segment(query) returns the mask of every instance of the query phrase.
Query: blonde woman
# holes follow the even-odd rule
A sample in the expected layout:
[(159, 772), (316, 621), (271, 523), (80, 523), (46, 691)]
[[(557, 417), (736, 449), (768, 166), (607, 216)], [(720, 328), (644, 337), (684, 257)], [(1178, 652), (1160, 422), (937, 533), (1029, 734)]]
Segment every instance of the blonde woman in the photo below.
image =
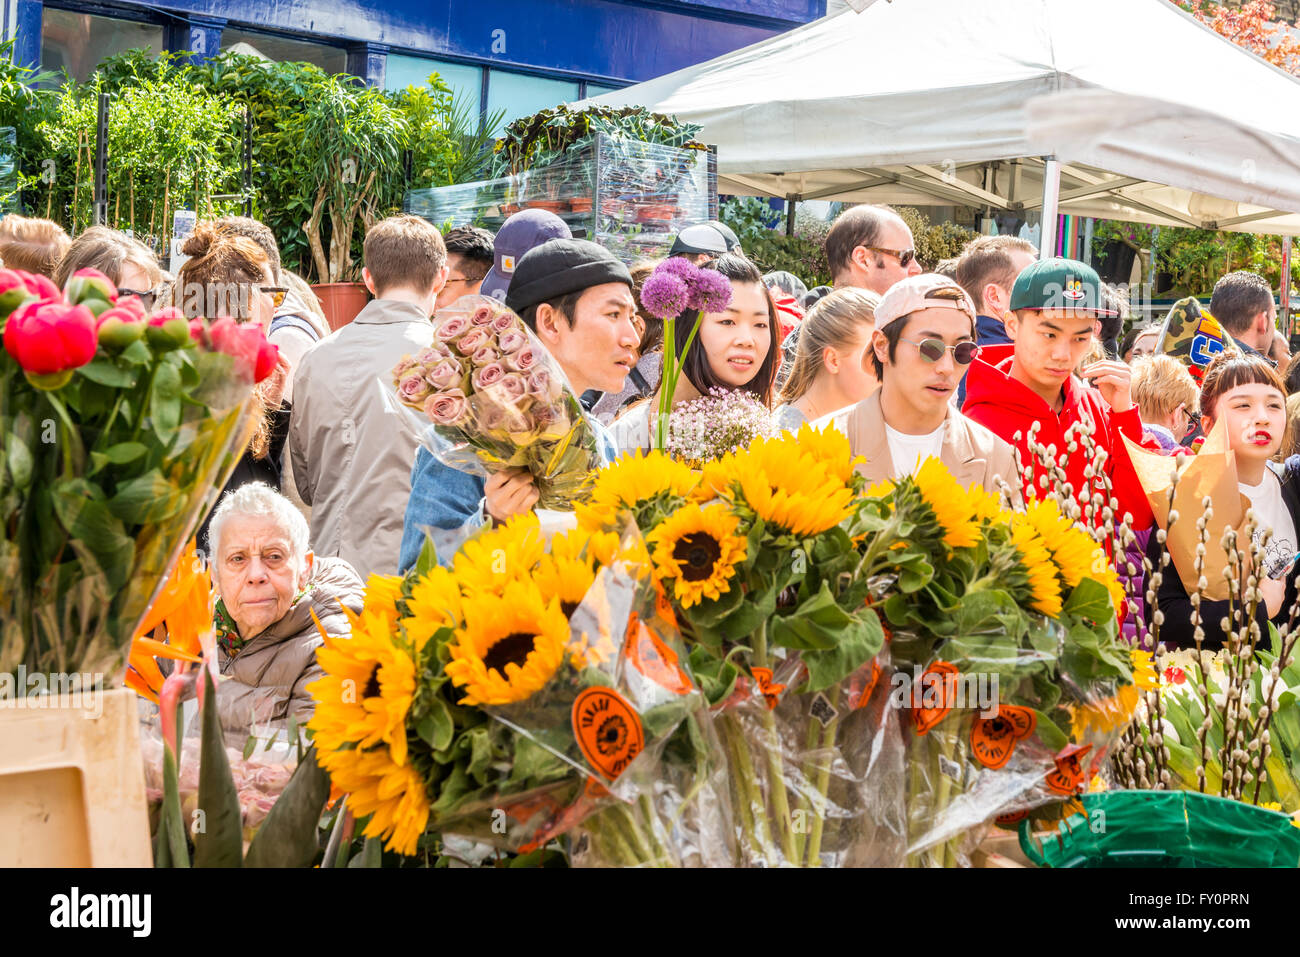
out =
[(799, 426), (861, 401), (877, 389), (879, 384), (872, 365), (870, 347), (875, 324), (874, 310), (880, 301), (879, 295), (857, 287), (846, 287), (830, 293), (815, 304), (798, 328), (798, 340), (790, 374), (780, 395), (781, 404), (772, 415), (781, 429), (797, 430)]
[(1196, 383), (1182, 362), (1170, 355), (1143, 356), (1132, 363), (1131, 400), (1137, 405), (1145, 433), (1158, 444), (1165, 453), (1183, 452), (1182, 443), (1191, 432), (1198, 419), (1199, 392)]

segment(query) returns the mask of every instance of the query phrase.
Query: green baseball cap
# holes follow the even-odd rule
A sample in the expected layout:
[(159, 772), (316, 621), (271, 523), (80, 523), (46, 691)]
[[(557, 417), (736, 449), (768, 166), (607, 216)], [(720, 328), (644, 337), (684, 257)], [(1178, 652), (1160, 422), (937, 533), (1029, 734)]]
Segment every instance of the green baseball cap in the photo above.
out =
[(1057, 309), (1084, 312), (1099, 316), (1115, 316), (1115, 312), (1103, 306), (1101, 281), (1097, 273), (1085, 263), (1063, 258), (1048, 258), (1034, 262), (1020, 273), (1012, 288), (1009, 307), (1011, 311)]

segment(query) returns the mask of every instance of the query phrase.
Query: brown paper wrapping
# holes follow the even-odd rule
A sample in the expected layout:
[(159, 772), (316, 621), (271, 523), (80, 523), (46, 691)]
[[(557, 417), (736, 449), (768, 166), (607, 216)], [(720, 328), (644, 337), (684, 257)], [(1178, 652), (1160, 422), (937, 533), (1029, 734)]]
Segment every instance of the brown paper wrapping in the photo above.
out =
[[(1150, 452), (1123, 436), (1136, 473), (1160, 528), (1168, 531), (1166, 546), (1186, 592), (1190, 595), (1196, 591), (1198, 579), (1195, 569), (1196, 548), (1200, 541), (1196, 523), (1203, 513), (1203, 500), (1207, 495), (1211, 500), (1213, 513), (1207, 525), (1208, 538), (1202, 572), (1208, 584), (1202, 593), (1207, 600), (1226, 600), (1229, 596), (1226, 572), (1229, 567), (1228, 554), (1221, 544), (1224, 533), (1229, 526), (1238, 530), (1239, 548), (1249, 563), (1249, 550), (1244, 531), (1250, 500), (1239, 491), (1235, 455), (1228, 447), (1224, 419), (1219, 419), (1196, 456), (1168, 456)], [(1175, 470), (1179, 476), (1172, 507), (1180, 517), (1169, 531), (1168, 516), (1170, 509), (1169, 492)]]

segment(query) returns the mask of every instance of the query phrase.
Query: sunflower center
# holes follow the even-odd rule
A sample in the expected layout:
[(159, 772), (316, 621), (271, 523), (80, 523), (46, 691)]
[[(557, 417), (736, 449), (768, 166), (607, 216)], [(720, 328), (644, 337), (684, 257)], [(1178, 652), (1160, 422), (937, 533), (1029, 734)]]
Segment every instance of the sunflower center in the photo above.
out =
[(562, 611), (566, 618), (571, 618), (574, 612), (580, 604), (580, 602), (572, 601), (561, 601), (560, 606)]
[(495, 669), (504, 677), (506, 664), (514, 663), (521, 668), (535, 645), (535, 636), (530, 634), (515, 633), (498, 640), (484, 656), (483, 661), (486, 668)]
[(694, 532), (681, 537), (675, 545), (673, 551), (673, 557), (681, 566), (681, 575), (684, 580), (693, 582), (703, 580), (712, 576), (715, 564), (721, 557), (721, 547), (713, 537), (703, 532)]
[(381, 693), (380, 685), (378, 679), (378, 674), (379, 666), (375, 665), (367, 682), (363, 695), (364, 699), (379, 697)]

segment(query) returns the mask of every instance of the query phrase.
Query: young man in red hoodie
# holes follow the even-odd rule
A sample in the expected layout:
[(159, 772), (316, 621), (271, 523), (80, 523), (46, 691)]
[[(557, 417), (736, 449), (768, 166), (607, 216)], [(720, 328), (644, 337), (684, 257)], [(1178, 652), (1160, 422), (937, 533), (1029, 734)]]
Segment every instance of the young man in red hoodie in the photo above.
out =
[[(1032, 480), (1022, 480), (1026, 497), (1046, 495), (1039, 479), (1048, 471), (1028, 448), (1031, 429), (1037, 424), (1035, 443), (1051, 448), (1057, 465), (1064, 470), (1085, 523), (1100, 528), (1104, 523), (1103, 511), (1095, 507), (1090, 521), (1085, 517), (1096, 493), (1119, 501), (1114, 517), (1116, 525), (1127, 512), (1138, 530), (1148, 527), (1154, 520), (1120, 435), (1141, 444), (1144, 431), (1138, 410), (1131, 398), (1131, 370), (1120, 361), (1097, 361), (1081, 371), (1087, 386), (1073, 376), (1108, 310), (1104, 309), (1100, 278), (1086, 263), (1052, 257), (1034, 263), (1021, 271), (1012, 288), (1006, 330), (1014, 344), (1014, 354), (993, 366), (977, 359), (969, 371), (963, 413), (1018, 448), (1022, 469), (1032, 467)], [(1091, 427), (1093, 443), (1107, 454), (1099, 471), (1086, 451), (1080, 434), (1065, 436), (1079, 422)], [(1111, 487), (1109, 496), (1104, 492), (1103, 474)], [(1091, 478), (1085, 471), (1094, 464)]]

